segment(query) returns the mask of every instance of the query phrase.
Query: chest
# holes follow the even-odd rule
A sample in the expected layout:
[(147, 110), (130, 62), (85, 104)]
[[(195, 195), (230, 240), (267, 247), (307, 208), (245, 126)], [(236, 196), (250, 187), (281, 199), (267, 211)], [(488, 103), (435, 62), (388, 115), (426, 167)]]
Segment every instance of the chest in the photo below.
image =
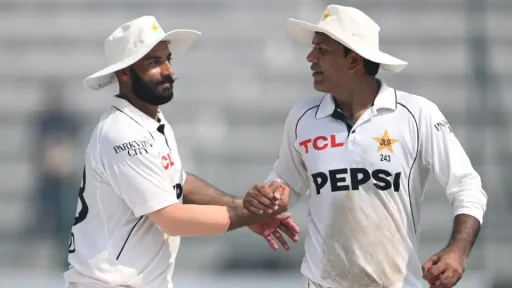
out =
[(158, 159), (165, 176), (174, 186), (178, 184), (181, 188), (184, 183), (184, 173), (182, 169), (182, 164), (175, 138), (172, 130), (168, 124), (167, 124), (162, 132), (165, 133), (160, 133), (158, 132), (152, 133), (154, 140), (154, 148), (157, 153)]
[(357, 174), (355, 178), (375, 178), (390, 177), (396, 173), (404, 172), (409, 169), (417, 153), (417, 128), (413, 121), (399, 112), (380, 115), (364, 115), (356, 122), (350, 131), (345, 122), (329, 117), (318, 119), (314, 118), (301, 122), (297, 130), (297, 139), (294, 144), (296, 150), (300, 153), (309, 175), (314, 178), (315, 173), (324, 173), (328, 178), (351, 177), (351, 174)]

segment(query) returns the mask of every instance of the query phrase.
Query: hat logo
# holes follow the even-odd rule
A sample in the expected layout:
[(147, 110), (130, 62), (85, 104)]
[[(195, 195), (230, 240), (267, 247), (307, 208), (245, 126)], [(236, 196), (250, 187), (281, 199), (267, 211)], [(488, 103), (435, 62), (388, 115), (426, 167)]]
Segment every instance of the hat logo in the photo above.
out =
[(156, 32), (158, 32), (158, 31), (160, 28), (160, 26), (155, 22), (154, 21), (151, 27), (152, 30)]
[(330, 10), (328, 9), (327, 9), (322, 16), (322, 21), (323, 21), (327, 18), (333, 15), (330, 14)]

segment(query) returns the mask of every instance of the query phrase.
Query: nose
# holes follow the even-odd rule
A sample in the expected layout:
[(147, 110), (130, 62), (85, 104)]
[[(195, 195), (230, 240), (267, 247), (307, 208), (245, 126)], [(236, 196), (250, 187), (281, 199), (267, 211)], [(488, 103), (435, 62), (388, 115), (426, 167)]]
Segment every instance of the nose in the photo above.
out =
[(168, 61), (164, 61), (162, 69), (162, 75), (169, 75), (173, 76), (174, 74), (174, 72), (173, 67), (172, 67), (170, 62)]
[(315, 63), (318, 62), (318, 53), (317, 53), (315, 48), (314, 47), (308, 55), (307, 54), (306, 60), (311, 63)]

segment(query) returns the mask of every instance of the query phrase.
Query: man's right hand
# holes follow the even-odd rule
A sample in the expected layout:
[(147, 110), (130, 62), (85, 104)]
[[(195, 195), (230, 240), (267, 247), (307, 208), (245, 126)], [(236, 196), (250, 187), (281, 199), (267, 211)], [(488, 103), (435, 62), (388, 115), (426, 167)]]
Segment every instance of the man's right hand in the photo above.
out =
[(278, 181), (274, 181), (272, 184), (260, 183), (253, 186), (247, 193), (243, 200), (244, 208), (253, 213), (261, 215), (275, 215), (280, 214), (288, 210), (289, 198), (290, 189)]

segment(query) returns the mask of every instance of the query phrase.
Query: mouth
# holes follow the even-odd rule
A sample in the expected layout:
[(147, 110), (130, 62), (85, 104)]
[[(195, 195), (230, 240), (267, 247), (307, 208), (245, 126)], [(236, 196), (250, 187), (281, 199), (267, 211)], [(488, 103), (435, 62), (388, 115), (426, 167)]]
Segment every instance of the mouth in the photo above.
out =
[(312, 75), (314, 78), (323, 76), (323, 72), (315, 71), (312, 73)]
[(166, 83), (159, 84), (158, 86), (164, 88), (170, 88), (171, 87), (171, 83), (166, 82)]

